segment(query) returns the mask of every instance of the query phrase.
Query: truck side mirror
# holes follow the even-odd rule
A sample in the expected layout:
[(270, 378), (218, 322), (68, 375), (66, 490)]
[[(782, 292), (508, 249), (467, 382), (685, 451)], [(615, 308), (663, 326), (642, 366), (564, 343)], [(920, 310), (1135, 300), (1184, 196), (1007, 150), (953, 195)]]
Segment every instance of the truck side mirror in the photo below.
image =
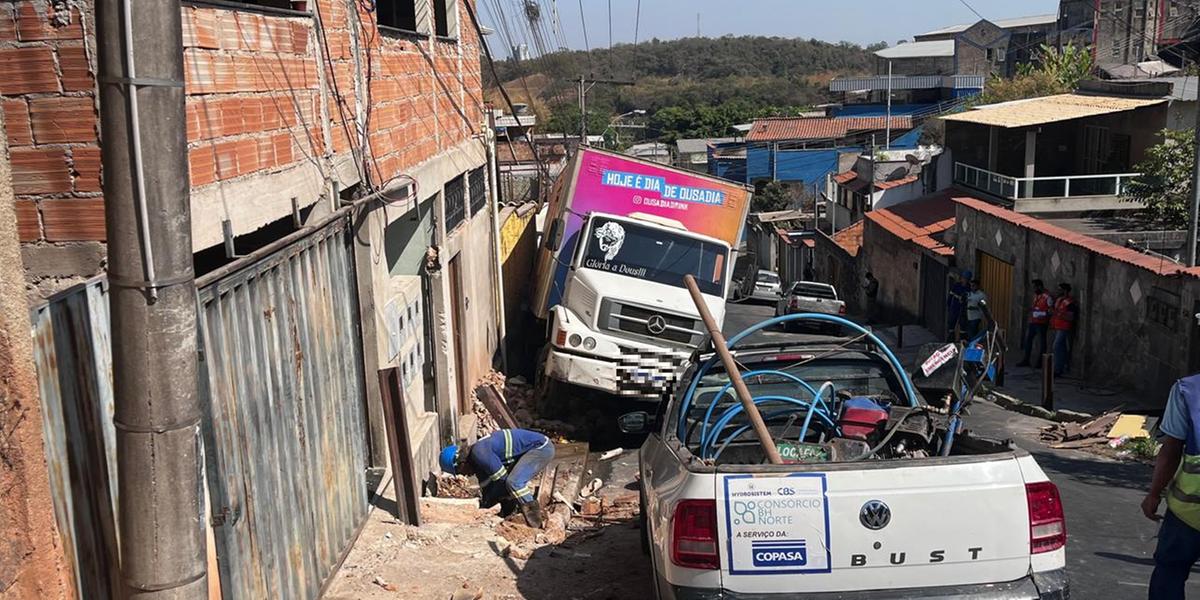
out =
[(630, 434), (637, 434), (646, 433), (653, 424), (655, 419), (647, 411), (637, 411), (624, 414), (617, 418), (619, 428), (623, 433)]
[(552, 220), (547, 237), (547, 247), (552, 251), (557, 251), (560, 249), (562, 240), (562, 218)]

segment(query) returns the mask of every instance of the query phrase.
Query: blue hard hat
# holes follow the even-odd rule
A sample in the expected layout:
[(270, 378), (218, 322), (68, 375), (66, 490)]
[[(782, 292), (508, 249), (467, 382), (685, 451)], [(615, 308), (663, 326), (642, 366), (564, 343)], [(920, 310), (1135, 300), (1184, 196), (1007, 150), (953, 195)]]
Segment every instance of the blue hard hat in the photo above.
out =
[(440, 466), (443, 472), (453, 475), (457, 473), (457, 460), (458, 448), (455, 444), (443, 448), (439, 457)]
[(962, 274), (963, 278), (969, 280), (973, 278), (973, 274), (971, 270), (966, 270), (962, 272)]

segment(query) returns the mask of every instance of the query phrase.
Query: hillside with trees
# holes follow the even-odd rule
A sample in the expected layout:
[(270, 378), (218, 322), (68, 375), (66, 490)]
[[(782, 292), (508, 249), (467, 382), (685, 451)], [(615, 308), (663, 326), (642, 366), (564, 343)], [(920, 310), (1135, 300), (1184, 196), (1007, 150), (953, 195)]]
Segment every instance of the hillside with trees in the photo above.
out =
[(715, 38), (688, 38), (670, 41), (655, 40), (590, 51), (561, 52), (521, 62), (505, 61), (496, 65), (501, 79), (514, 100), (529, 103), (543, 120), (542, 131), (576, 131), (579, 125), (576, 85), (579, 76), (633, 82), (627, 86), (598, 84), (588, 93), (589, 131), (602, 132), (613, 116), (639, 109), (648, 112), (646, 136), (670, 141), (678, 137), (727, 135), (729, 126), (763, 116), (791, 114), (828, 100), (828, 80), (836, 75), (870, 73), (874, 66), (872, 52), (884, 44), (863, 47), (846, 42), (832, 43), (815, 40), (746, 36)]

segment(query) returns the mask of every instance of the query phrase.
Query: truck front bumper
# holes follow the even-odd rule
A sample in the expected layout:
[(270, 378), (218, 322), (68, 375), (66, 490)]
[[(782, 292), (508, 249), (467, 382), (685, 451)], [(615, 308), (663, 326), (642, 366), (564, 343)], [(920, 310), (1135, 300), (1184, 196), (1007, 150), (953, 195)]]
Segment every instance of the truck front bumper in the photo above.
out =
[(958, 586), (951, 586), (853, 592), (822, 592), (798, 594), (793, 593), (745, 594), (719, 589), (708, 589), (671, 586), (667, 591), (674, 600), (780, 600), (802, 596), (807, 600), (834, 600), (928, 599), (933, 600), (964, 599), (969, 600), (1069, 600), (1069, 585), (1066, 571), (1061, 569), (1033, 574), (1019, 580), (1004, 583)]
[(556, 380), (625, 397), (658, 400), (672, 389), (675, 381), (675, 372), (685, 358), (674, 354), (642, 350), (632, 350), (615, 359), (566, 351), (552, 346), (547, 355), (545, 370), (546, 376)]

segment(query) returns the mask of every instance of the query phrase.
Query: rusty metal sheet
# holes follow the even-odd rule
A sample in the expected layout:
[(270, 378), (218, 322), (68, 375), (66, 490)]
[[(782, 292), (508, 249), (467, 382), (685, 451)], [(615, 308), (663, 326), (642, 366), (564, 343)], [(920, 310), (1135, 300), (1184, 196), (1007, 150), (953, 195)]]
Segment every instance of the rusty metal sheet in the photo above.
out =
[(117, 598), (118, 560), (117, 490), (110, 337), (107, 289), (103, 279), (96, 279), (56, 295), (31, 311), (35, 362), (42, 405), (44, 443), (55, 513), (65, 554), (81, 598)]
[(202, 394), (209, 406), (205, 426), (207, 466), (223, 595), (227, 598), (258, 597), (316, 598), (367, 513), (365, 396), (359, 340), (358, 300), (351, 248), (345, 220), (339, 219), (316, 233), (201, 288)]

